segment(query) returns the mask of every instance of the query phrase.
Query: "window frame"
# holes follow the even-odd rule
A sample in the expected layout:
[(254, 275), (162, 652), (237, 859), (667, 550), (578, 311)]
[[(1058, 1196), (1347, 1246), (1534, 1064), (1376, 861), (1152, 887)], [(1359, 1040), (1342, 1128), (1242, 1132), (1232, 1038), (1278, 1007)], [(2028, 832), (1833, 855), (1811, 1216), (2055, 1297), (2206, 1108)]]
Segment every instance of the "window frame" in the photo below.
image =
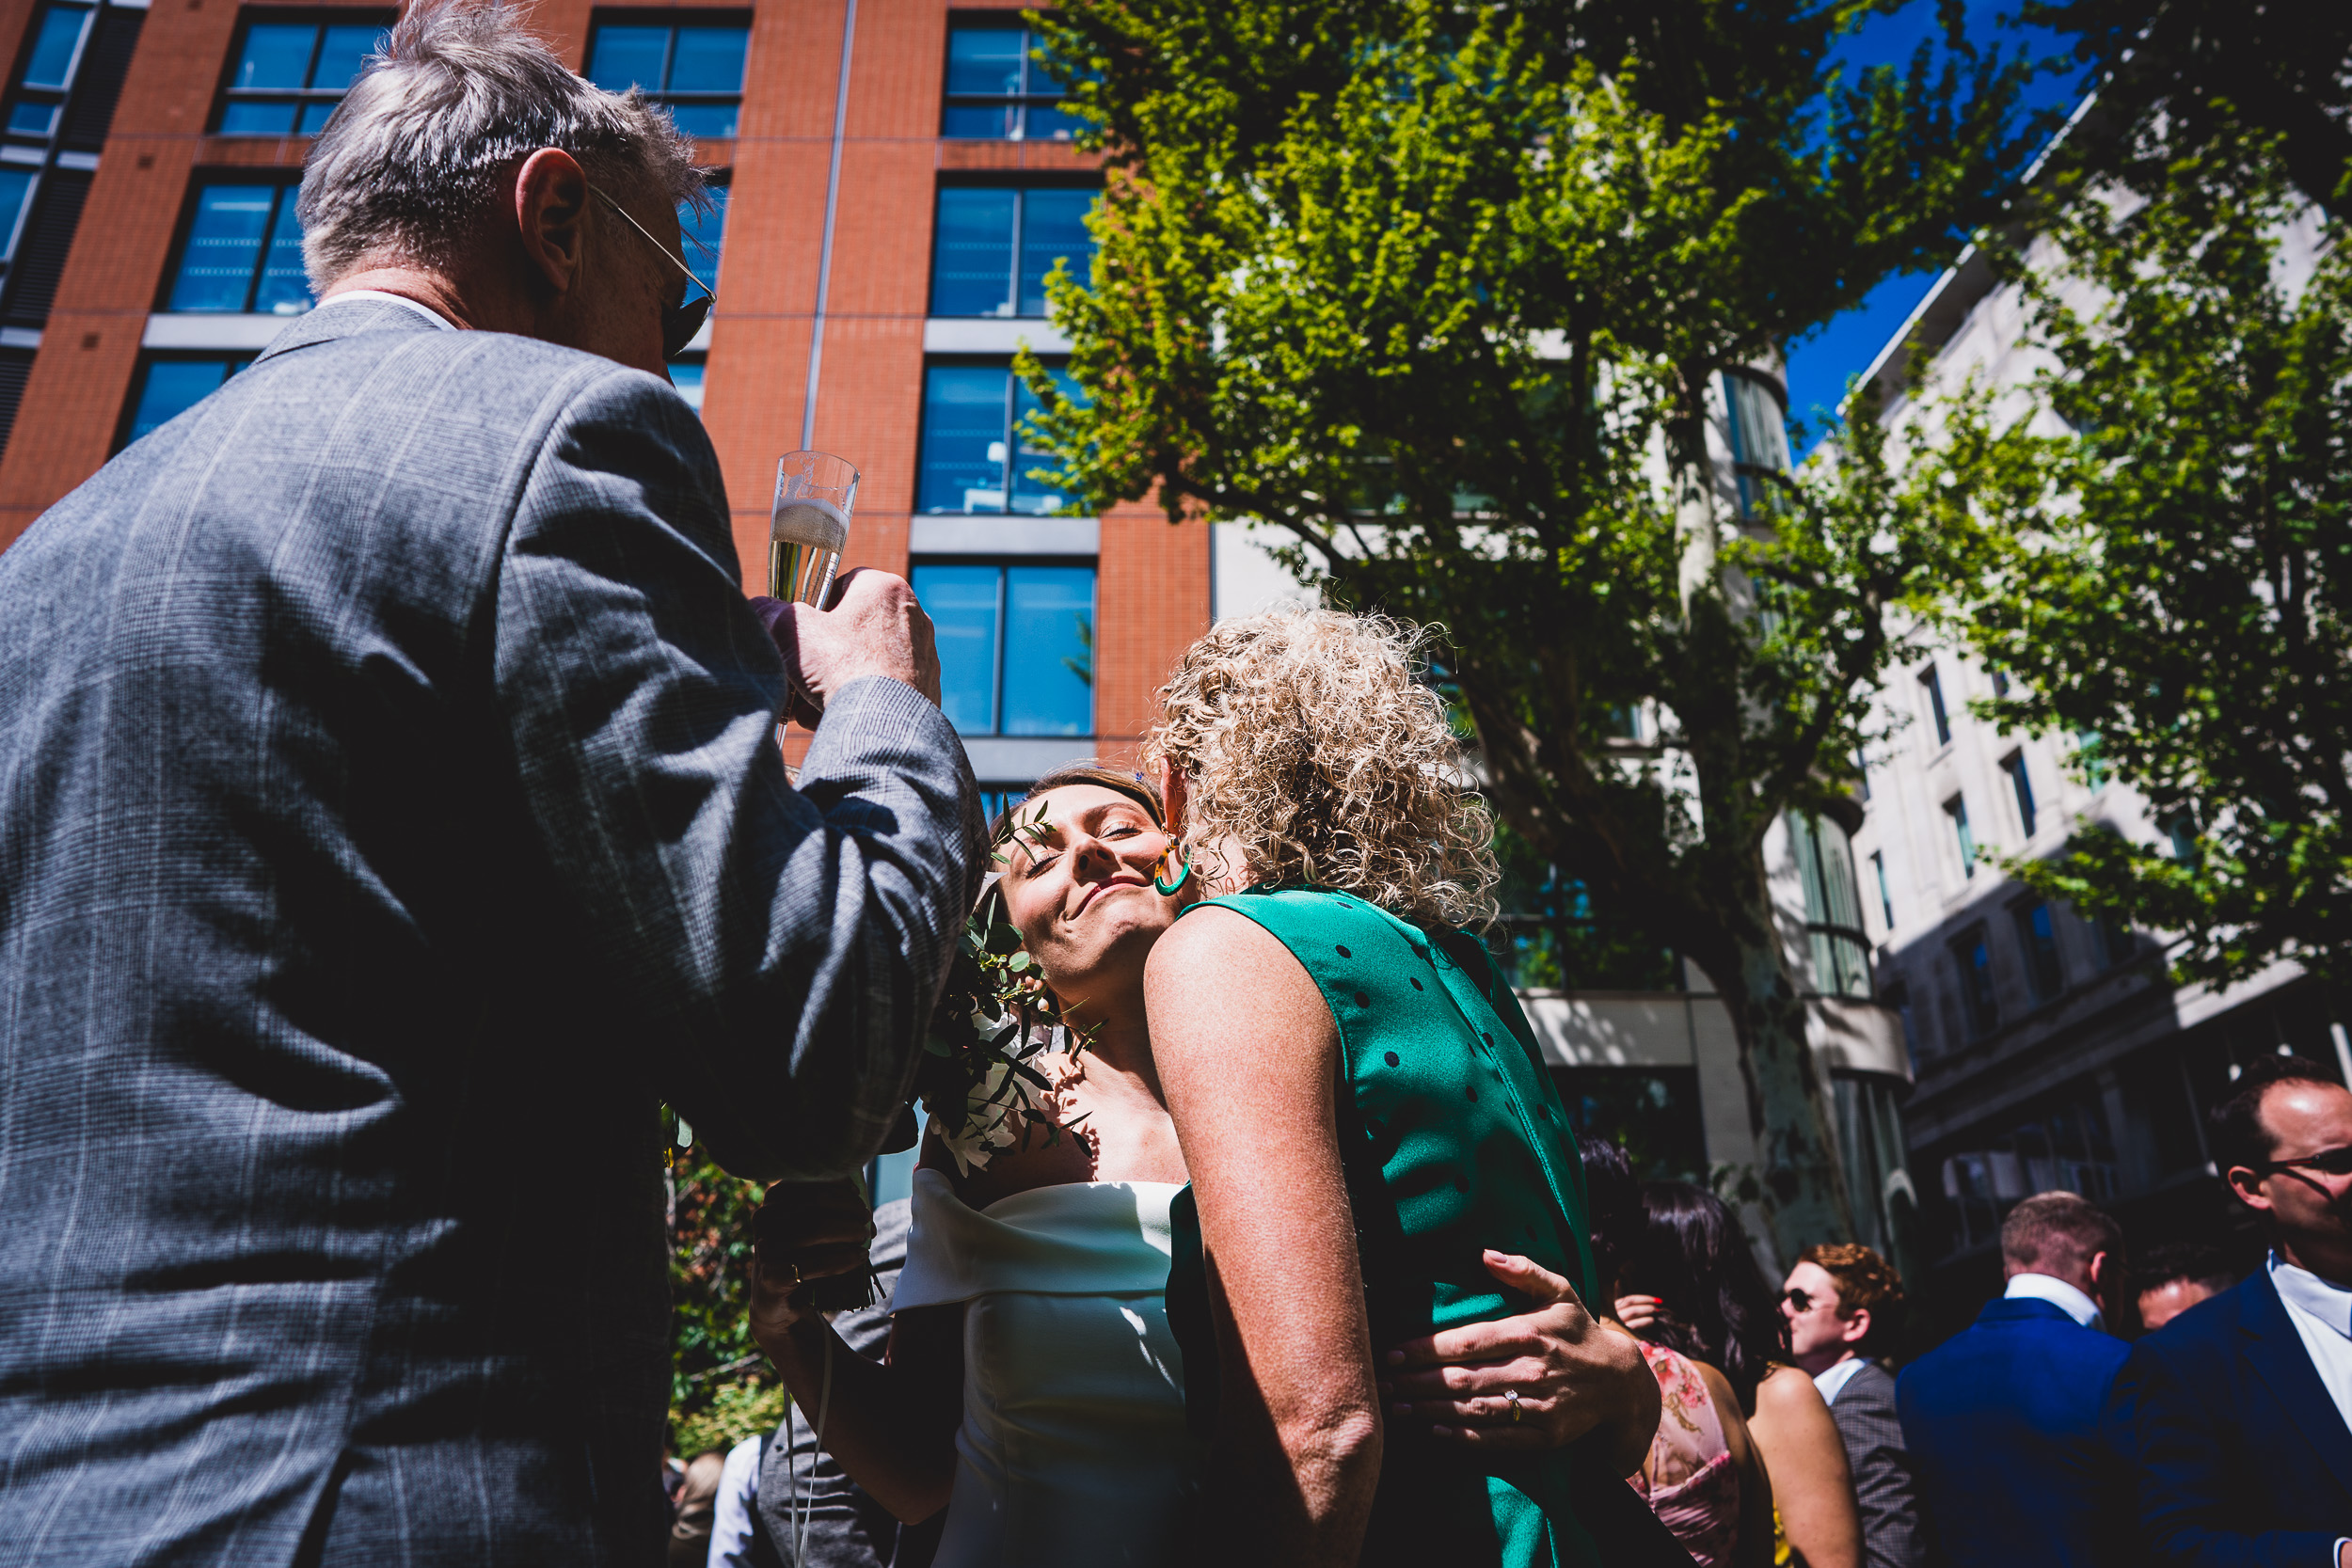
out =
[[(157, 287), (151, 309), (153, 313), (198, 317), (257, 313), (252, 309), (268, 255), (268, 238), (289, 200), (298, 194), (300, 170), (280, 171), (198, 167), (188, 177), (167, 261)], [(274, 189), (278, 192), (252, 276), (247, 279), (245, 309), (239, 312), (176, 310), (169, 305), (184, 263), (202, 193), (209, 188), (234, 185)], [(283, 318), (291, 322), (305, 310)], [(310, 309), (317, 308), (314, 294)], [(306, 275), (305, 291), (310, 288)]]
[[(1083, 191), (1099, 199), (1104, 187), (1098, 176), (1047, 174), (1035, 177), (1007, 178), (1009, 171), (965, 171), (940, 180), (933, 193), (933, 224), (927, 277), (926, 318), (964, 321), (1050, 322), (1050, 309), (1040, 315), (1020, 314), (1022, 266), (1028, 218), (1028, 196), (1041, 191)], [(1006, 274), (1011, 314), (981, 315), (942, 313), (938, 309), (942, 199), (949, 191), (1009, 191), (1016, 197), (1016, 214), (1007, 261)], [(1087, 256), (1089, 269), (1094, 251), (1091, 247)], [(1073, 276), (1083, 277), (1074, 267)]]
[[(65, 108), (98, 32), (102, 7), (94, 0), (43, 0), (29, 20), (8, 86), (6, 103), (11, 113), (17, 104), (30, 101), (49, 105), (53, 111), (50, 128), (44, 133), (20, 132), (8, 129), (5, 120), (0, 120), (0, 141), (47, 149), (60, 135)], [(87, 18), (65, 68), (61, 83), (34, 83), (27, 78), (42, 28), (51, 15), (65, 9), (84, 10)], [(28, 191), (24, 205), (29, 209), (35, 193)]]
[(1955, 969), (1963, 1018), (1972, 1042), (1989, 1037), (2000, 1025), (1997, 990), (1993, 972), (1992, 948), (1986, 925), (1978, 921), (1952, 939), (1949, 947)]
[(1973, 879), (1981, 850), (1976, 841), (1965, 802), (1964, 792), (1957, 792), (1942, 803), (1942, 809), (1953, 832), (1955, 848), (1964, 879)]
[[(2010, 904), (2009, 913), (2020, 946), (2028, 992), (2037, 1004), (2046, 1005), (2061, 998), (2067, 990), (2065, 964), (2058, 945), (2057, 913), (2044, 899), (2026, 899)], [(2045, 918), (2050, 928), (2046, 945), (2032, 928), (2031, 920), (2038, 911)]]
[(109, 453), (119, 453), (133, 442), (132, 428), (150, 385), (153, 368), (164, 363), (224, 363), (228, 368), (221, 384), (250, 366), (259, 354), (258, 350), (175, 349), (167, 350), (141, 350), (135, 364), (130, 386), (119, 414)]
[(1015, 734), (1006, 728), (1006, 679), (1009, 661), (1011, 611), (1008, 572), (1026, 568), (1084, 569), (1090, 574), (1092, 585), (1089, 634), (1100, 635), (1102, 574), (1100, 555), (1009, 555), (983, 550), (947, 554), (926, 554), (909, 562), (909, 581), (918, 570), (941, 567), (990, 568), (997, 573), (996, 628), (993, 669), (991, 673), (991, 727), (956, 733), (976, 739), (1043, 739), (1092, 737), (1099, 732), (1099, 661), (1089, 683), (1086, 727), (1073, 735)]
[[(939, 138), (946, 141), (1043, 141), (1049, 145), (1074, 142), (1075, 132), (1041, 137), (1028, 135), (1028, 117), (1034, 108), (1058, 112), (1068, 95), (1054, 83), (1035, 56), (1041, 45), (1019, 11), (1008, 12), (950, 12), (943, 39), (942, 81)], [(953, 60), (954, 35), (959, 31), (1020, 33), (1023, 37), (1021, 91), (1009, 94), (955, 93), (947, 86)], [(1008, 113), (1013, 127), (1009, 135), (977, 136), (951, 135), (947, 129), (947, 113), (956, 108), (982, 108), (996, 107)], [(1056, 89), (1044, 93), (1029, 90), (1033, 74)]]
[(2026, 752), (2021, 746), (2003, 758), (2000, 765), (2010, 783), (2013, 803), (2024, 839), (2030, 840), (2037, 835), (2038, 829), (2038, 806), (2032, 787)]
[(1931, 660), (1917, 676), (1918, 683), (1924, 689), (1932, 725), (1936, 734), (1938, 750), (1952, 743), (1953, 732), (1940, 679), (1940, 673), (1935, 663)]
[[(923, 360), (916, 437), (916, 451), (914, 516), (1018, 517), (1049, 517), (1066, 515), (1058, 508), (1068, 503), (1069, 497), (1060, 495), (1055, 507), (1034, 512), (1018, 509), (1012, 504), (1017, 494), (1021, 383), (1012, 371), (1009, 356), (999, 355), (929, 355)], [(997, 511), (937, 510), (923, 505), (928, 446), (932, 435), (930, 374), (934, 369), (1000, 370), (1007, 380), (1005, 436), (1004, 505)], [(1067, 370), (1067, 356), (1039, 358), (1048, 372)]]
[[(206, 124), (206, 135), (267, 139), (306, 139), (319, 133), (300, 130), (304, 110), (316, 103), (340, 103), (351, 88), (348, 82), (330, 90), (312, 87), (298, 88), (237, 89), (232, 85), (252, 30), (256, 25), (309, 25), (316, 29), (305, 75), (306, 80), (314, 79), (327, 27), (374, 25), (380, 33), (389, 32), (398, 20), (398, 10), (358, 7), (349, 9), (276, 8), (248, 6), (242, 9), (220, 71), (221, 77)], [(228, 131), (222, 127), (230, 105), (237, 103), (292, 103), (295, 107), (293, 128), (283, 132)]]
[[(661, 27), (668, 30), (661, 73), (665, 85), (675, 70), (679, 32), (686, 29), (714, 30), (724, 27), (740, 27), (744, 34), (743, 78), (733, 90), (652, 88), (637, 84), (645, 100), (658, 105), (711, 106), (733, 104), (740, 111), (749, 79), (750, 45), (755, 15), (749, 10), (715, 9), (711, 11), (599, 7), (592, 10), (581, 59), (583, 79), (594, 61), (598, 30), (604, 26)], [(741, 135), (739, 112), (735, 131), (726, 136), (702, 136), (696, 133), (683, 133), (698, 140), (732, 140)]]

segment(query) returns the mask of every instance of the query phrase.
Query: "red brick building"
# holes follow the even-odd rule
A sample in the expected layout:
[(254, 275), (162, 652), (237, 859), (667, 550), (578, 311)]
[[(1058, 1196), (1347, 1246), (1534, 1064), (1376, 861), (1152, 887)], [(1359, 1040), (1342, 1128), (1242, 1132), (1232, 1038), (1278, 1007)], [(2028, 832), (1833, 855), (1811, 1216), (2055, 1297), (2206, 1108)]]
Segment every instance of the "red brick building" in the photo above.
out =
[[(543, 0), (534, 21), (566, 61), (610, 86), (635, 82), (671, 104), (723, 194), (688, 257), (717, 287), (712, 323), (674, 369), (682, 391), (699, 404), (724, 468), (746, 585), (761, 585), (775, 458), (804, 444), (845, 455), (864, 472), (848, 561), (912, 574), (935, 610), (948, 668), (948, 701), (985, 783), (1015, 785), (1070, 755), (1130, 753), (1170, 662), (1212, 617), (1211, 532), (1136, 506), (1098, 518), (1065, 518), (1021, 462), (1009, 356), (1023, 340), (1046, 356), (1064, 346), (1042, 315), (1041, 277), (1058, 254), (1084, 267), (1083, 211), (1096, 162), (1074, 149), (1014, 9), (922, 0), (787, 0), (627, 8)], [(308, 146), (391, 10), (373, 5), (241, 6), (233, 0), (0, 0), (0, 35), (12, 61), (0, 135), (0, 214), (8, 269), (0, 278), (0, 546), (125, 444), (218, 384), (309, 306), (291, 194)]]

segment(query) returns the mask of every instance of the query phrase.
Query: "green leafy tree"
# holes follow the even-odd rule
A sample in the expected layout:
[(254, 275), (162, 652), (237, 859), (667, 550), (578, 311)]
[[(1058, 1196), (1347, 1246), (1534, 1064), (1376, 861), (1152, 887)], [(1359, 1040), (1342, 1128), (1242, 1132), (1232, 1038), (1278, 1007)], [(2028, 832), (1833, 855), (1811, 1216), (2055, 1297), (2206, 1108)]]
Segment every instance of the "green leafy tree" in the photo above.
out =
[(750, 1335), (748, 1310), (753, 1245), (752, 1218), (763, 1196), (761, 1184), (729, 1175), (696, 1148), (675, 1155), (670, 1174), (670, 1212), (673, 1371), (671, 1415), (673, 1447), (682, 1454), (727, 1445), (757, 1431), (774, 1429), (786, 1407), (786, 1393)]
[(2162, 835), (2152, 845), (2101, 830), (2080, 832), (2058, 861), (2009, 864), (2024, 880), (2092, 911), (2179, 935), (2177, 977), (2226, 983), (2286, 956), (2339, 981), (2352, 977), (2352, 271), (2339, 221), (2295, 240), (2317, 269), (2296, 283), (2282, 255), (2295, 224), (2312, 221), (2276, 135), (2208, 122), (2182, 151), (2144, 138), (2124, 150), (2150, 198), (2134, 201), (2079, 170), (2054, 194), (2046, 234), (2055, 253), (2036, 269), (2009, 259), (2051, 363), (2019, 408), (1976, 385), (1949, 401), (1919, 494), (1938, 515), (1922, 521), (1975, 551), (1947, 610), (1964, 638), (2012, 678), (2010, 698), (1984, 706), (2005, 724), (2092, 736), (2091, 759), (2143, 794)]
[[(1916, 543), (1902, 535), (1867, 436), (1836, 478), (1738, 499), (1721, 492), (1708, 432), (1715, 383), (1850, 305), (1887, 272), (1939, 263), (1988, 214), (2026, 149), (2013, 124), (2025, 64), (1948, 37), (1907, 64), (1840, 78), (1828, 62), (1833, 41), (1873, 9), (1856, 0), (1716, 6), (1676, 0), (1470, 8), (1421, 0), (1073, 0), (1041, 21), (1111, 163), (1091, 278), (1055, 285), (1056, 317), (1073, 338), (1073, 400), (1029, 365), (1063, 483), (1090, 508), (1154, 493), (1171, 517), (1253, 518), (1287, 534), (1289, 563), (1343, 598), (1447, 628), (1448, 660), (1502, 817), (1632, 943), (1686, 954), (1724, 995), (1738, 1031), (1771, 1214), (1784, 1246), (1852, 1232), (1798, 991), (1774, 924), (1760, 846), (1783, 812), (1833, 809), (1886, 646), (1885, 610), (1916, 589)], [(1657, 745), (1628, 747), (1627, 712), (1647, 714)]]

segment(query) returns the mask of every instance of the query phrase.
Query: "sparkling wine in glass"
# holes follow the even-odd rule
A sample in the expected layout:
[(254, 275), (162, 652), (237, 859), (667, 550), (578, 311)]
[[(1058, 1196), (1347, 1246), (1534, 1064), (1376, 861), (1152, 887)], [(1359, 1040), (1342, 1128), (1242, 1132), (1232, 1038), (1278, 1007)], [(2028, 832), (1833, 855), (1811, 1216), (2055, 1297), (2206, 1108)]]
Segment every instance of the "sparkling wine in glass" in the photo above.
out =
[(803, 450), (781, 457), (771, 514), (769, 596), (821, 608), (832, 589), (848, 535), (860, 474), (849, 462), (828, 453)]

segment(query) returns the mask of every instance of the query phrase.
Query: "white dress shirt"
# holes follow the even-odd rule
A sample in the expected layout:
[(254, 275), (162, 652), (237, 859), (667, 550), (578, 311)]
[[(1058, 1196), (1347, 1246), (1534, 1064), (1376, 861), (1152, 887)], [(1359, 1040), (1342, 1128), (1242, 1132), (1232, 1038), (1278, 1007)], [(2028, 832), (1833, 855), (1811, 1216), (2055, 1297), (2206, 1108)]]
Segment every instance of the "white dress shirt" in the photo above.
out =
[(320, 304), (321, 309), (349, 301), (369, 301), (389, 302), (404, 307), (424, 318), (441, 330), (457, 331), (455, 325), (437, 311), (420, 302), (389, 292), (369, 289), (357, 289), (340, 293)]
[(2347, 1428), (2352, 1428), (2352, 1290), (2333, 1284), (2302, 1268), (2286, 1262), (2275, 1249), (2266, 1260), (2270, 1277), (2315, 1370)]
[(726, 1456), (718, 1491), (714, 1499), (713, 1529), (707, 1560), (707, 1568), (750, 1568), (755, 1518), (763, 1437), (756, 1434), (739, 1443)]
[(2076, 1287), (2063, 1280), (2045, 1275), (2028, 1272), (2016, 1275), (2009, 1279), (2004, 1294), (2005, 1299), (2029, 1298), (2046, 1301), (2060, 1307), (2082, 1327), (2104, 1331), (2104, 1316), (2099, 1305)]
[(1851, 1354), (1820, 1373), (1812, 1378), (1826, 1403), (1834, 1403), (1842, 1387), (1865, 1366), (1865, 1359), (1860, 1354)]

